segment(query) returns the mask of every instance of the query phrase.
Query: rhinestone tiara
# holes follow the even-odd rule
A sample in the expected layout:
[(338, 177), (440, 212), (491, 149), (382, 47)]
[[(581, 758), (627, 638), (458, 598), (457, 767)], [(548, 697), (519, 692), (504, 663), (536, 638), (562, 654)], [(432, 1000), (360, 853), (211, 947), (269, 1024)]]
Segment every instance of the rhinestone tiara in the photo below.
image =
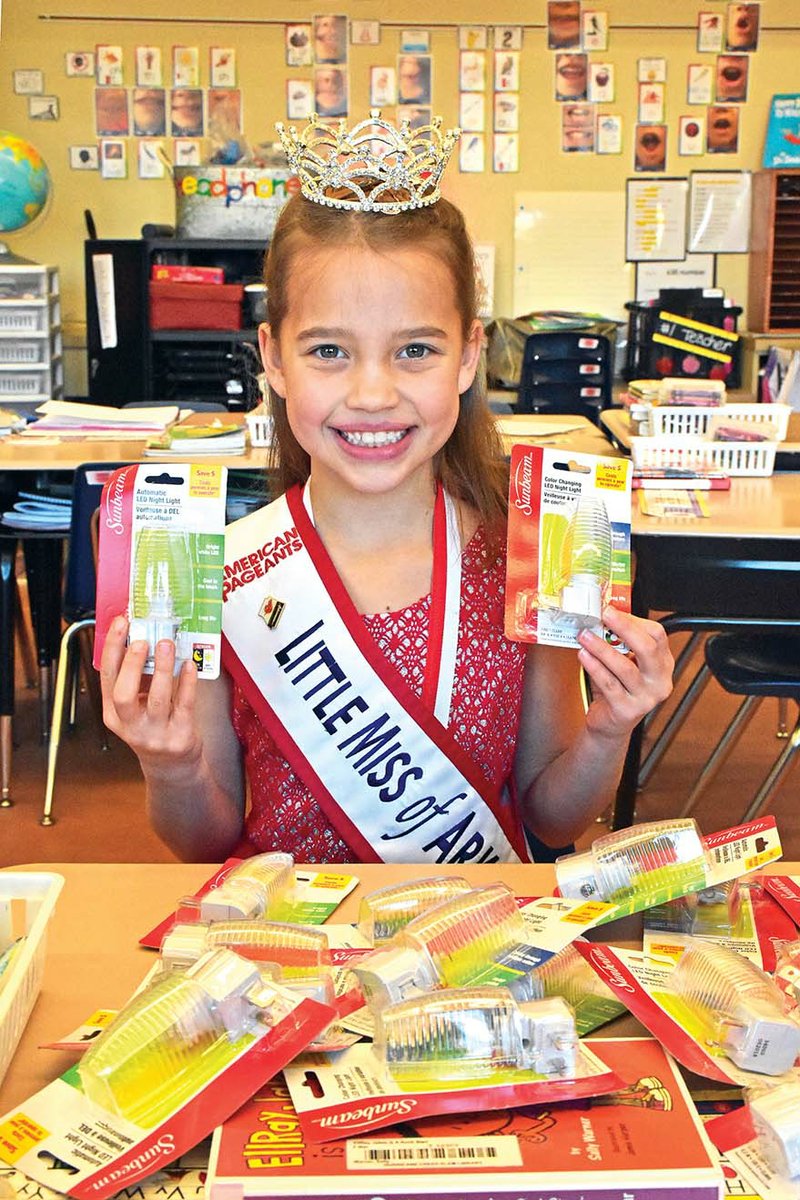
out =
[(345, 119), (328, 125), (314, 113), (302, 132), (278, 122), (275, 127), (290, 164), (300, 180), (302, 194), (311, 201), (337, 209), (393, 214), (433, 204), (440, 198), (440, 180), (461, 131), (457, 129), (441, 132), (442, 118), (437, 116), (430, 124), (412, 130), (408, 119), (403, 119), (399, 128), (382, 119), (379, 109), (371, 109), (369, 117), (348, 130)]

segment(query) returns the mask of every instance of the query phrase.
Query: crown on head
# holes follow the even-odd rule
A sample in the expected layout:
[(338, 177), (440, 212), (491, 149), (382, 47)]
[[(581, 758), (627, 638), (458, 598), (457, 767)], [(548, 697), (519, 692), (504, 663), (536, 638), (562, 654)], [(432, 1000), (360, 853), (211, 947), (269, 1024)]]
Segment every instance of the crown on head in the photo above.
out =
[(324, 123), (315, 112), (302, 132), (278, 122), (275, 127), (290, 164), (300, 180), (302, 194), (313, 202), (340, 209), (392, 214), (433, 204), (440, 198), (440, 180), (460, 133), (459, 128), (441, 132), (442, 118), (436, 117), (430, 124), (412, 130), (408, 119), (403, 119), (399, 129), (381, 118), (379, 109), (372, 109), (369, 117), (348, 130), (346, 121), (340, 120), (334, 125)]

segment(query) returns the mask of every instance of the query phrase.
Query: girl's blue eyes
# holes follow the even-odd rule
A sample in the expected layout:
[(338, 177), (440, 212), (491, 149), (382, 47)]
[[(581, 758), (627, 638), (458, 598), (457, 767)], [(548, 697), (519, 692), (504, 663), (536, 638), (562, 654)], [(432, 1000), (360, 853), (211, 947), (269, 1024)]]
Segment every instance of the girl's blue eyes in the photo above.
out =
[[(434, 351), (432, 347), (418, 343), (412, 343), (402, 348), (399, 355), (407, 360), (418, 361), (424, 360)], [(312, 356), (325, 361), (333, 361), (345, 356), (342, 348), (334, 344), (325, 344), (313, 347), (310, 352)]]

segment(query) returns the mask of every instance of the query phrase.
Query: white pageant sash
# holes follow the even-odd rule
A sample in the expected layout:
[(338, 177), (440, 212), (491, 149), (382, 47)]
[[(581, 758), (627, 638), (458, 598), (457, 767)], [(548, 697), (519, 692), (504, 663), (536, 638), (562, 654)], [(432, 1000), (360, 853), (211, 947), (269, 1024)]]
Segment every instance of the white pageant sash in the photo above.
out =
[[(365, 860), (416, 862), (518, 861), (526, 855), (524, 837), (511, 801), (496, 794), (469, 757), (381, 654), (348, 596), (311, 522), (298, 487), (275, 501), (227, 527), (223, 620), (223, 661), (298, 776), (302, 779), (343, 839)], [(442, 691), (441, 674), (452, 676), (452, 668), (441, 663), (437, 698)], [(461, 601), (447, 588), (448, 607)], [(457, 545), (448, 538), (451, 554)]]
[[(426, 683), (429, 672), (434, 675), (434, 715), (444, 727), (448, 727), (454, 684), (458, 637), (461, 588), (461, 541), (456, 508), (452, 499), (445, 491), (443, 495), (445, 514), (445, 545), (435, 545), (434, 550), (437, 565), (446, 569), (445, 586), (440, 589), (434, 585), (433, 591), (442, 593), (434, 598), (442, 601), (443, 613), (438, 613), (435, 605), (431, 606), (431, 625), (441, 625), (440, 653), (429, 642), (426, 669)], [(307, 483), (303, 493), (304, 505), (311, 521), (315, 525), (310, 487)], [(437, 541), (438, 530), (435, 518), (434, 536)]]

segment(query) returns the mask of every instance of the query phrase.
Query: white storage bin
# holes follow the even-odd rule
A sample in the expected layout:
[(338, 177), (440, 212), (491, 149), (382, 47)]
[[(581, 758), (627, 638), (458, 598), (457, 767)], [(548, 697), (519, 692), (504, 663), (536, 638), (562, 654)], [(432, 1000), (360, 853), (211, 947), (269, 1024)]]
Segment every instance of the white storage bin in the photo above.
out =
[(248, 413), (245, 417), (252, 447), (268, 447), (271, 442), (273, 422), (271, 415), (259, 413)]
[(778, 442), (716, 442), (702, 438), (672, 437), (634, 437), (630, 438), (632, 462), (635, 469), (672, 468), (721, 471), (731, 476), (768, 476), (772, 474)]
[(49, 361), (48, 351), (49, 347), (47, 341), (42, 338), (12, 338), (0, 336), (0, 364), (19, 364), (46, 365)]
[(47, 330), (49, 317), (47, 302), (43, 300), (35, 303), (21, 304), (0, 300), (0, 333), (20, 333), (43, 332)]
[(52, 289), (53, 281), (56, 277), (54, 269), (41, 265), (34, 264), (24, 265), (13, 265), (5, 263), (0, 259), (0, 298), (8, 300), (29, 300), (47, 297)]
[(712, 417), (717, 416), (754, 425), (771, 424), (777, 429), (775, 439), (780, 441), (786, 438), (791, 408), (786, 404), (752, 403), (731, 403), (716, 407), (671, 406), (665, 405), (652, 407), (649, 416), (649, 426), (652, 435), (703, 437), (707, 434)]
[(13, 371), (6, 369), (0, 369), (0, 396), (25, 398), (38, 395), (49, 396), (50, 392), (50, 371), (46, 367), (39, 370), (27, 371)]
[(64, 884), (63, 877), (54, 873), (0, 872), (0, 927), (13, 934), (25, 934), (25, 940), (16, 952), (4, 974), (0, 978), (0, 1083), (3, 1078), (16, 1049), (41, 987), (45, 960), (47, 926), (52, 916), (57, 898)]

